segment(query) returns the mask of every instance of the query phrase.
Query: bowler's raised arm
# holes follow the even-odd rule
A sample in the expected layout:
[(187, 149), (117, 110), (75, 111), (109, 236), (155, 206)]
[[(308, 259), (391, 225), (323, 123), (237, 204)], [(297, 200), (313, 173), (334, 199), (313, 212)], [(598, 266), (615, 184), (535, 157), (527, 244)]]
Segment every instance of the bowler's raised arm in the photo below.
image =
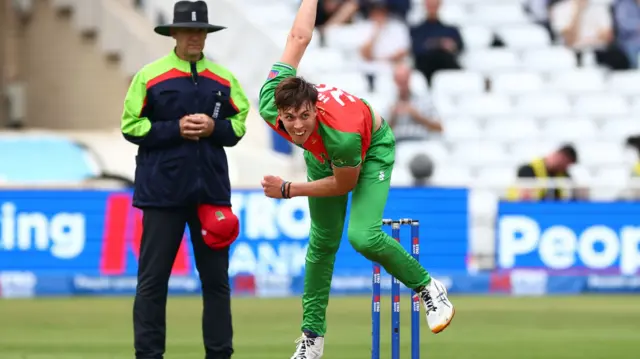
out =
[(288, 35), (284, 51), (281, 57), (280, 62), (287, 64), (297, 69), (307, 47), (311, 41), (315, 24), (318, 0), (302, 0), (301, 4), (294, 20), (292, 28)]

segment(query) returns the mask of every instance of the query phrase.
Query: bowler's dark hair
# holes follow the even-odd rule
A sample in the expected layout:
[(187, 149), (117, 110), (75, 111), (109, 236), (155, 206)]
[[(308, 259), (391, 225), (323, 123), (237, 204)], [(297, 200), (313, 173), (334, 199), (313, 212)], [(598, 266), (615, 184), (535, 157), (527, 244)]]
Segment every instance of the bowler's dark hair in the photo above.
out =
[(275, 90), (275, 104), (278, 109), (288, 109), (299, 110), (300, 108), (308, 103), (312, 106), (317, 102), (318, 92), (314, 85), (306, 81), (300, 77), (290, 77), (281, 81), (277, 86)]

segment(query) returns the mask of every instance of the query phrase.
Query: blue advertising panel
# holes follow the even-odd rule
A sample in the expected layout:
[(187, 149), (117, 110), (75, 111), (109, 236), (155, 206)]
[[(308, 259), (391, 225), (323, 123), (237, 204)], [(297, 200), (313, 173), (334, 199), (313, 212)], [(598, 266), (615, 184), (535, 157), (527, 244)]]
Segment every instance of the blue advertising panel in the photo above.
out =
[[(0, 191), (0, 272), (4, 273), (12, 288), (18, 288), (20, 282), (28, 286), (45, 287), (48, 293), (66, 285), (80, 292), (100, 291), (104, 287), (116, 292), (119, 288), (129, 291), (134, 288), (137, 269), (137, 256), (141, 232), (141, 212), (131, 207), (131, 194), (126, 192), (84, 190), (80, 191)], [(233, 191), (232, 198), (234, 212), (239, 216), (241, 225), (240, 236), (231, 248), (229, 272), (239, 288), (254, 288), (261, 285), (272, 288), (290, 288), (303, 273), (310, 223), (307, 198), (276, 200), (265, 197), (261, 190)], [(428, 269), (442, 271), (465, 271), (468, 240), (467, 189), (392, 189), (384, 216), (391, 218), (413, 218), (421, 221), (421, 261)], [(189, 292), (198, 291), (197, 274), (187, 230), (173, 269), (174, 282), (169, 286), (177, 291)], [(347, 240), (348, 214), (340, 248), (336, 257), (335, 276), (344, 278), (367, 277), (371, 271), (371, 263), (355, 252)], [(409, 228), (403, 229), (402, 235), (405, 246), (409, 246)], [(48, 279), (34, 284), (33, 275)]]
[(497, 267), (504, 270), (523, 269), (543, 269), (555, 274), (576, 275), (594, 274), (609, 275), (637, 275), (640, 269), (640, 203), (626, 202), (589, 203), (585, 202), (559, 203), (523, 203), (501, 202), (499, 206), (496, 222), (497, 251)]

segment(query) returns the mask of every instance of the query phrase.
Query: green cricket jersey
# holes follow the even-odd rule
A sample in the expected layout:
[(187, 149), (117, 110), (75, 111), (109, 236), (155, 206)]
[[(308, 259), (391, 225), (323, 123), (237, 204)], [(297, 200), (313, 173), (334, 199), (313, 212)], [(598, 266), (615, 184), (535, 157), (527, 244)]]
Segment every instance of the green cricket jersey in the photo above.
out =
[[(342, 90), (323, 84), (316, 85), (319, 94), (317, 104), (317, 127), (315, 131), (301, 147), (313, 154), (321, 162), (329, 161), (336, 167), (355, 167), (361, 164), (371, 143), (372, 131), (374, 120), (372, 110), (364, 100), (356, 97)], [(259, 112), (268, 125), (286, 139), (293, 143), (291, 137), (285, 130), (279, 119), (277, 109), (275, 105), (275, 90), (278, 84), (284, 79), (296, 76), (296, 71), (292, 66), (279, 62), (273, 65), (268, 77), (260, 92), (259, 101)]]

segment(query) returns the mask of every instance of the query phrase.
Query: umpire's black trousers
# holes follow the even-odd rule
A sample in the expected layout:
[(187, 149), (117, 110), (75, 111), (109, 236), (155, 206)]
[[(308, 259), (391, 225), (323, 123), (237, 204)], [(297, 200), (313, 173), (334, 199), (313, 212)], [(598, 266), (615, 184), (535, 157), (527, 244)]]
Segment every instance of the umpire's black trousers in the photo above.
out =
[(169, 276), (187, 224), (189, 228), (194, 251), (196, 267), (202, 283), (203, 305), (202, 328), (206, 359), (229, 359), (232, 354), (232, 326), (228, 277), (229, 249), (216, 251), (208, 247), (202, 239), (200, 223), (197, 212), (197, 207), (168, 209), (143, 209), (143, 229), (139, 259), (138, 280), (133, 315), (136, 359), (162, 359), (165, 351), (166, 325), (166, 307)]

